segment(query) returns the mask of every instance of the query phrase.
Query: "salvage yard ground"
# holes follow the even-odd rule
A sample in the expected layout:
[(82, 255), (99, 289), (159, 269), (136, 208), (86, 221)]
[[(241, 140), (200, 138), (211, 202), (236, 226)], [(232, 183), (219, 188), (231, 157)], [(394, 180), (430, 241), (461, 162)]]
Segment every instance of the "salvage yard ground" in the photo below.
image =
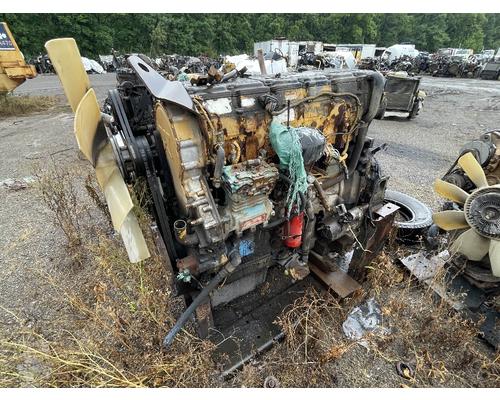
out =
[[(211, 347), (186, 333), (180, 336), (171, 354), (161, 354), (159, 339), (172, 324), (178, 310), (169, 301), (166, 280), (158, 257), (137, 269), (123, 262), (123, 251), (110, 231), (105, 215), (90, 197), (92, 183), (86, 179), (93, 171), (79, 153), (73, 133), (73, 116), (68, 109), (57, 76), (48, 75), (26, 82), (15, 92), (20, 95), (47, 96), (60, 102), (47, 111), (0, 119), (0, 386), (262, 386), (267, 377), (274, 376), (281, 386), (391, 386), (499, 386), (500, 356), (477, 338), (474, 326), (461, 319), (444, 304), (434, 303), (431, 294), (402, 271), (394, 261), (402, 249), (389, 247), (373, 266), (360, 296), (341, 303), (322, 293), (310, 292), (296, 302), (279, 321), (288, 335), (284, 342), (251, 363), (230, 380), (222, 381), (217, 378), (217, 366), (209, 362)], [(423, 111), (414, 121), (388, 114), (384, 120), (372, 122), (369, 132), (377, 145), (388, 143), (387, 151), (377, 154), (384, 173), (390, 176), (389, 187), (410, 194), (437, 210), (439, 201), (432, 190), (432, 182), (446, 172), (465, 142), (489, 130), (500, 128), (500, 82), (423, 77), (422, 88), (427, 94)], [(376, 297), (391, 333), (386, 336), (369, 338), (367, 348), (347, 341), (342, 333), (341, 325), (351, 307), (370, 297)], [(75, 226), (66, 226), (65, 235), (41, 197), (36, 177), (42, 181), (42, 188), (60, 195), (71, 212), (68, 220), (81, 226), (82, 237), (75, 237)], [(115, 84), (114, 74), (90, 76), (100, 101)], [(394, 365), (398, 360), (412, 364), (416, 375), (410, 379), (398, 377)], [(70, 194), (63, 187), (75, 189)]]

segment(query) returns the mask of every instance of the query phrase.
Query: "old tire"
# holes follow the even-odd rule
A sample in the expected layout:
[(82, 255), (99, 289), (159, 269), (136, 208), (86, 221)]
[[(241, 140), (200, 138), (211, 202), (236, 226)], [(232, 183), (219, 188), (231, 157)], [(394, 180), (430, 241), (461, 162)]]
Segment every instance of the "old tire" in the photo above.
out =
[(425, 230), (431, 226), (433, 222), (431, 209), (426, 205), (418, 200), (410, 196), (400, 192), (392, 190), (386, 190), (385, 195), (385, 200), (395, 204), (400, 207), (396, 216), (395, 226), (398, 228), (398, 237), (404, 241), (413, 241), (423, 234)]
[(387, 106), (387, 99), (384, 95), (381, 101), (379, 108), (374, 118), (379, 120), (383, 119)]

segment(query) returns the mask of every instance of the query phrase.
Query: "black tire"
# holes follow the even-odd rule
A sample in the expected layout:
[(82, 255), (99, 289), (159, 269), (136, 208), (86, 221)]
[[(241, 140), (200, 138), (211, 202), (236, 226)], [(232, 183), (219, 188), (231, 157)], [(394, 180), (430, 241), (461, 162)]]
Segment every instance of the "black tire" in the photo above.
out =
[(383, 119), (387, 106), (387, 99), (384, 95), (383, 97), (378, 110), (374, 118), (379, 120)]
[(421, 235), (424, 231), (431, 226), (433, 222), (432, 217), (432, 211), (427, 205), (412, 197), (400, 192), (392, 190), (386, 190), (385, 195), (385, 200), (395, 204), (400, 207), (398, 214), (396, 217), (395, 225), (398, 229), (398, 235), (402, 240), (414, 239), (417, 235)]

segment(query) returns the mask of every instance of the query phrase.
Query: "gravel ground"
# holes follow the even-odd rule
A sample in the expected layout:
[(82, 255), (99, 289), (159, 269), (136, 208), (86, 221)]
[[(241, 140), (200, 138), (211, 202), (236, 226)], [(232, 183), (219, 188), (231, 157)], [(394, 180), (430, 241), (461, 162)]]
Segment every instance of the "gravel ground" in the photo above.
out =
[(459, 154), (459, 150), (467, 141), (477, 138), (480, 134), (490, 130), (500, 128), (500, 81), (490, 81), (423, 77), (421, 86), (427, 95), (422, 112), (413, 120), (409, 120), (404, 117), (387, 115), (382, 121), (375, 120), (370, 127), (369, 132), (375, 139), (375, 145), (388, 143), (387, 151), (378, 153), (377, 157), (381, 163), (384, 173), (390, 176), (389, 187), (409, 194), (424, 202), (436, 210), (439, 202), (432, 189), (432, 182), (445, 173)]
[[(16, 89), (15, 93), (21, 95), (43, 95), (47, 96), (54, 95), (60, 95), (64, 94), (61, 84), (57, 76), (53, 74), (39, 75), (36, 79), (29, 80)], [(89, 75), (91, 84), (95, 91), (98, 98), (103, 99), (106, 97), (108, 90), (115, 88), (116, 81), (114, 72), (108, 74), (95, 74)]]
[[(379, 121), (374, 121), (369, 131), (377, 144), (386, 143), (390, 146), (378, 155), (384, 172), (390, 176), (390, 188), (408, 193), (436, 208), (438, 203), (431, 186), (435, 178), (443, 174), (456, 157), (462, 145), (485, 131), (500, 127), (500, 81), (457, 80), (423, 77), (422, 87), (427, 93), (423, 111), (414, 121), (395, 116)], [(9, 328), (18, 317), (31, 327), (35, 323), (43, 330), (44, 323), (64, 320), (64, 311), (51, 301), (50, 291), (54, 290), (42, 277), (45, 272), (54, 272), (60, 276), (62, 284), (78, 284), (78, 278), (65, 272), (52, 261), (63, 252), (64, 239), (51, 223), (51, 216), (37, 199), (35, 189), (30, 187), (14, 191), (0, 184), (0, 225), (1, 229), (0, 246), (0, 335), (9, 334)], [(0, 183), (9, 178), (20, 179), (33, 175), (36, 164), (51, 162), (81, 166), (82, 171), (88, 171), (88, 163), (79, 158), (72, 130), (73, 116), (67, 111), (56, 108), (48, 113), (8, 118), (0, 121)], [(17, 89), (16, 94), (47, 95), (62, 95), (62, 90), (56, 75), (40, 76)], [(91, 81), (100, 100), (104, 99), (108, 90), (116, 85), (114, 74), (91, 75)]]

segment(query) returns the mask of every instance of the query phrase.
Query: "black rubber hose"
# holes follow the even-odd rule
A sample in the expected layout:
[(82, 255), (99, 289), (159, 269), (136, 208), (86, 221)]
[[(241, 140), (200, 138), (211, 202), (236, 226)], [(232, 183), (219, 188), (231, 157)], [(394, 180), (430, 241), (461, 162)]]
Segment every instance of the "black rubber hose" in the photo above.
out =
[(203, 289), (183, 313), (170, 331), (165, 337), (163, 341), (163, 347), (168, 348), (172, 343), (174, 338), (186, 323), (195, 310), (224, 279), (232, 273), (241, 262), (241, 258), (237, 250), (233, 250), (229, 255), (229, 260), (221, 269), (213, 279)]
[(268, 224), (262, 227), (262, 229), (267, 230), (275, 228), (275, 227), (280, 225), (286, 221), (287, 221), (287, 219), (283, 217), (282, 217), (268, 223)]
[(369, 76), (369, 80), (371, 84), (371, 92), (370, 101), (368, 109), (362, 117), (361, 120), (368, 124), (372, 121), (376, 114), (379, 108), (382, 97), (384, 92), (385, 84), (385, 78), (380, 72), (376, 71), (371, 71)]
[(349, 157), (349, 161), (348, 170), (349, 177), (351, 177), (355, 170), (359, 161), (364, 145), (367, 135), (368, 128), (368, 124), (363, 121), (361, 121), (358, 128), (358, 133), (357, 133), (355, 146), (353, 151)]

